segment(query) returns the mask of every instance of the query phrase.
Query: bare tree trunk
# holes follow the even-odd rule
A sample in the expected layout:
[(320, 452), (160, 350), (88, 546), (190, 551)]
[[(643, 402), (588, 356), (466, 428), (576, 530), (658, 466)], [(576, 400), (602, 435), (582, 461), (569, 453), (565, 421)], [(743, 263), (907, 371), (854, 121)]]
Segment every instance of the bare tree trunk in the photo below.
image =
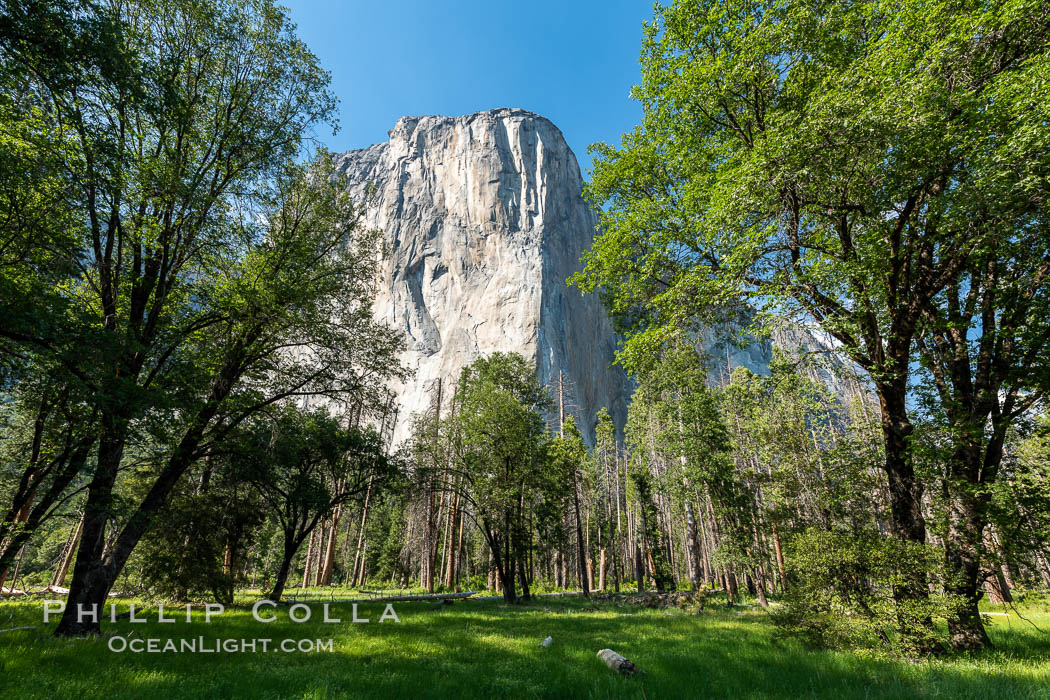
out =
[(272, 589), (268, 595), (268, 599), (275, 602), (280, 601), (290, 573), (292, 560), (298, 548), (293, 542), (286, 539), (283, 549), (282, 558)]
[(688, 564), (690, 579), (692, 590), (699, 590), (701, 586), (701, 559), (699, 549), (696, 518), (690, 498), (686, 497), (685, 502), (686, 507)]
[(777, 566), (781, 590), (782, 591), (786, 590), (787, 586), (786, 577), (786, 572), (782, 550), (781, 540), (777, 526), (776, 521), (772, 519), (771, 523), (774, 545)]
[(525, 561), (525, 557), (518, 557), (518, 569), (522, 592), (522, 600), (526, 601), (530, 601), (532, 598), (530, 590), (529, 583), (526, 571)]
[(458, 541), (456, 547), (456, 555), (453, 559), (454, 567), (454, 588), (455, 592), (460, 592), (460, 572), (463, 560), (464, 533), (465, 525), (465, 515), (460, 511), (458, 525)]
[(83, 515), (73, 530), (73, 535), (65, 549), (60, 563), (51, 582), (51, 586), (63, 586), (64, 582), (78, 546), (83, 528)]
[(495, 567), (495, 558), (492, 546), (489, 547), (488, 568), (487, 590), (495, 590), (495, 578), (496, 574)]
[(587, 554), (585, 550), (577, 485), (576, 469), (575, 464), (572, 469), (572, 481), (571, 485), (575, 515), (580, 583), (585, 598), (590, 598), (590, 593), (588, 583), (587, 558)]
[(730, 604), (734, 604), (739, 599), (738, 582), (735, 573), (727, 569), (725, 575), (727, 584), (726, 588)]
[(708, 520), (707, 511), (704, 499), (700, 494), (699, 490), (694, 488), (695, 502), (698, 507), (700, 516), (698, 520), (700, 532), (700, 538), (701, 554), (704, 568), (703, 575), (705, 583), (713, 585), (716, 577), (711, 561), (711, 556), (713, 548), (711, 533), (712, 529)]
[(310, 586), (319, 586), (321, 579), (323, 565), (329, 527), (327, 522), (322, 521), (316, 529), (317, 537), (314, 548), (312, 559), (312, 564), (310, 582)]
[(371, 476), (366, 490), (366, 495), (362, 510), (362, 514), (358, 534), (358, 541), (355, 556), (353, 570), (353, 586), (357, 587), (364, 584), (363, 572), (365, 536), (365, 532), (372, 488), (373, 480)]
[(355, 587), (359, 588), (365, 585), (367, 580), (367, 559), (368, 543), (366, 540), (361, 547), (361, 558), (359, 568), (355, 574)]
[[(26, 545), (23, 544), (15, 563), (14, 571), (12, 575), (10, 588), (14, 589), (17, 587), (18, 579), (24, 557)], [(2, 585), (2, 581), (0, 581), (0, 585)]]
[(349, 556), (350, 544), (352, 540), (353, 531), (353, 525), (352, 518), (348, 517), (348, 523), (346, 532), (344, 537), (342, 551), (340, 558), (341, 562), (341, 569), (344, 573), (343, 580), (345, 585), (349, 585), (352, 573), (349, 568)]
[(336, 544), (341, 506), (338, 506), (333, 513), (331, 525), (328, 532), (328, 536), (325, 544), (322, 549), (322, 557), (318, 585), (322, 586), (326, 586), (330, 585), (334, 566)]
[(606, 547), (602, 546), (599, 553), (599, 575), (598, 590), (604, 592), (606, 588), (607, 551)]
[(419, 568), (420, 585), (429, 593), (433, 593), (433, 573), (430, 566), (434, 535), (433, 500), (428, 484), (423, 495), (424, 500), (423, 517), (423, 535), (420, 549)]
[(642, 545), (640, 540), (635, 543), (635, 567), (637, 583), (637, 591), (640, 593), (644, 591), (645, 585), (645, 570), (642, 553)]
[(231, 543), (228, 538), (227, 538), (224, 544), (223, 571), (223, 575), (227, 576), (231, 575), (232, 567), (232, 558), (233, 556)]
[(458, 549), (455, 545), (455, 539), (457, 526), (459, 518), (459, 496), (458, 492), (454, 492), (450, 502), (450, 510), (447, 522), (447, 530), (445, 550), (446, 550), (446, 563), (444, 575), (444, 585), (448, 588), (452, 588), (454, 583), (454, 576), (456, 568), (457, 554)]
[(320, 530), (315, 529), (311, 532), (307, 552), (304, 563), (304, 570), (300, 588), (305, 589), (309, 586), (312, 570), (313, 556), (315, 548), (315, 543)]
[[(985, 590), (991, 602), (1000, 605), (1009, 602), (1013, 602), (1011, 592), (1012, 587), (1009, 577), (1009, 570), (1005, 564), (993, 561), (991, 564), (992, 576), (985, 580)], [(986, 551), (999, 553), (1000, 558), (1003, 554), (994, 533), (990, 524), (985, 531), (984, 538)]]
[(985, 580), (984, 587), (990, 602), (996, 605), (1003, 605), (1013, 600), (1010, 590), (1006, 582), (1002, 572), (1002, 568), (994, 565), (991, 577)]
[(614, 586), (614, 591), (620, 593), (620, 573), (619, 569), (621, 534), (621, 515), (620, 490), (618, 456), (618, 450), (615, 450), (613, 459), (614, 487), (614, 497), (616, 509), (616, 517), (615, 526), (612, 535), (611, 551)]
[(660, 505), (658, 525), (661, 519), (665, 527), (661, 532), (667, 553), (667, 560), (669, 568), (670, 582), (670, 587), (673, 591), (676, 588), (680, 563), (679, 556), (675, 550), (673, 538), (673, 522), (670, 510), (670, 497), (665, 493), (660, 493)]
[(767, 584), (764, 566), (760, 565), (755, 568), (756, 578), (755, 584), (756, 592), (759, 603), (762, 608), (768, 609), (769, 606), (767, 598), (766, 587)]
[(968, 485), (958, 484), (955, 489), (949, 511), (948, 530), (945, 549), (946, 563), (951, 574), (945, 585), (946, 590), (962, 602), (961, 607), (948, 620), (949, 633), (953, 647), (959, 650), (971, 650), (992, 645), (981, 621), (978, 603), (981, 596), (980, 581), (981, 548), (980, 544), (983, 537), (983, 517), (978, 498), (966, 490)]

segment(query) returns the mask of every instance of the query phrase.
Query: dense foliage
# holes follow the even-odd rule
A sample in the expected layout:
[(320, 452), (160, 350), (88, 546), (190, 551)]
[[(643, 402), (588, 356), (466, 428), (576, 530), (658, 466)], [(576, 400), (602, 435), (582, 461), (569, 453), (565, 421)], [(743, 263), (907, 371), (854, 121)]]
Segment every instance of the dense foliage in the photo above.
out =
[(4, 572), (70, 489), (84, 490), (82, 526), (61, 635), (98, 631), (98, 622), (80, 624), (72, 610), (102, 604), (136, 546), (167, 506), (182, 479), (211, 454), (226, 450), (225, 440), (243, 421), (271, 406), (311, 396), (373, 412), (380, 404), (386, 378), (400, 372), (392, 359), (400, 341), (370, 317), (377, 237), (359, 227), (353, 206), (331, 180), (331, 161), (323, 155), (303, 159), (312, 129), (331, 120), (335, 103), (325, 74), (280, 9), (265, 0), (172, 3), (144, 1), (132, 3), (6, 2), (0, 32), (5, 132), (2, 158), (29, 178), (9, 183), (31, 206), (8, 202), (0, 234), (0, 339), (9, 404), (26, 432), (9, 468), (16, 485), (5, 526), (0, 568)]
[[(877, 396), (893, 536), (920, 545), (929, 537), (925, 508), (928, 485), (947, 493), (944, 549), (948, 589), (963, 602), (948, 620), (954, 647), (975, 648), (987, 642), (977, 609), (985, 533), (1008, 428), (1044, 398), (1050, 343), (1046, 204), (1050, 154), (1047, 128), (1050, 26), (1043, 2), (831, 2), (681, 0), (658, 10), (642, 45), (642, 81), (633, 94), (643, 107), (643, 121), (618, 147), (600, 144), (590, 196), (603, 207), (602, 227), (577, 283), (602, 294), (629, 337), (622, 359), (637, 371), (682, 334), (741, 316), (744, 305), (758, 308), (755, 325), (768, 327), (774, 317), (817, 326), (864, 375)], [(916, 648), (930, 650), (931, 620), (907, 614), (928, 597), (928, 577), (917, 567), (894, 585), (901, 631), (916, 638)], [(915, 383), (929, 384), (926, 429), (939, 422), (944, 469), (935, 481), (917, 472)]]

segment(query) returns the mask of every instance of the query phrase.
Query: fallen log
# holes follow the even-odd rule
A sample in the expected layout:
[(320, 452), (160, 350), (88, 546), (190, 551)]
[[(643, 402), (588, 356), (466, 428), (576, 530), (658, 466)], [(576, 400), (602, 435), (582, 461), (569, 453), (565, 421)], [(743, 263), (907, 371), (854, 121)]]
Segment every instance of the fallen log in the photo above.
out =
[(630, 676), (637, 675), (644, 675), (645, 671), (637, 666), (629, 660), (617, 653), (609, 649), (602, 649), (597, 654), (606, 664), (609, 668), (622, 674)]
[(70, 589), (55, 585), (50, 585), (34, 593), (33, 595), (55, 594), (62, 595), (68, 595)]

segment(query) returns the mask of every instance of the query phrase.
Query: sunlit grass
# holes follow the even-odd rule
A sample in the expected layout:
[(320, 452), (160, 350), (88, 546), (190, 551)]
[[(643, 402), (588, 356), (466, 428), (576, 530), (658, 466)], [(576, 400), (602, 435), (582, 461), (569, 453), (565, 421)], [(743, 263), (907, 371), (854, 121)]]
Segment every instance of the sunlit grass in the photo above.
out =
[[(0, 698), (252, 697), (257, 698), (407, 697), (691, 698), (695, 697), (1050, 698), (1050, 638), (1015, 617), (995, 618), (990, 632), (998, 648), (976, 657), (917, 663), (843, 652), (810, 652), (790, 643), (775, 643), (769, 618), (758, 609), (728, 610), (717, 606), (698, 616), (684, 612), (590, 605), (579, 599), (556, 598), (512, 607), (497, 601), (394, 604), (402, 623), (378, 623), (384, 604), (359, 604), (359, 615), (371, 618), (369, 624), (350, 624), (351, 605), (333, 602), (330, 615), (344, 619), (340, 624), (322, 624), (320, 603), (312, 603), (313, 619), (300, 625), (289, 621), (287, 608), (276, 611), (279, 620), (264, 625), (254, 621), (247, 606), (237, 606), (206, 625), (201, 611), (195, 611), (196, 621), (159, 624), (152, 606), (146, 624), (105, 623), (103, 639), (56, 640), (42, 623), (41, 600), (0, 602), (0, 629), (37, 624), (34, 630), (0, 633)], [(332, 639), (332, 651), (308, 653), (112, 653), (107, 647), (108, 634), (141, 638), (217, 638)], [(643, 678), (622, 678), (609, 671), (595, 655), (604, 646), (615, 649), (648, 671)], [(1043, 628), (1050, 628), (1050, 613), (1038, 604), (1023, 607), (1024, 614)], [(555, 642), (543, 649), (540, 641), (549, 634)]]

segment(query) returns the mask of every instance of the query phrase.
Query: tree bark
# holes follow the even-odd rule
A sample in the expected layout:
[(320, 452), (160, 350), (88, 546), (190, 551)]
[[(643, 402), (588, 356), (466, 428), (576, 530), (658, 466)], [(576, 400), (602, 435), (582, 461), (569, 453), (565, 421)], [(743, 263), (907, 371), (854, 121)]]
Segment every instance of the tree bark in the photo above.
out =
[(323, 565), (322, 563), (319, 585), (324, 586), (330, 586), (334, 568), (335, 556), (337, 545), (337, 538), (341, 516), (342, 507), (341, 503), (334, 511), (327, 541), (327, 545), (324, 550)]
[[(99, 634), (102, 608), (116, 576), (104, 559), (106, 525), (113, 508), (113, 488), (124, 449), (124, 420), (110, 415), (103, 418), (96, 468), (88, 489), (81, 542), (74, 565), (73, 578), (67, 598), (67, 606), (55, 631), (56, 636), (82, 636)], [(92, 619), (87, 619), (92, 610), (96, 613)]]
[(70, 566), (79, 545), (84, 523), (83, 516), (78, 521), (71, 540), (64, 551), (62, 559), (52, 579), (51, 586), (63, 586)]
[(640, 593), (644, 591), (645, 583), (645, 570), (642, 552), (643, 548), (640, 540), (635, 547), (635, 570), (637, 582), (637, 591)]
[[(878, 384), (885, 452), (885, 469), (888, 478), (892, 529), (894, 536), (907, 542), (924, 544), (926, 539), (925, 521), (921, 511), (923, 488), (915, 473), (910, 442), (913, 434), (913, 426), (908, 418), (906, 400), (906, 388), (902, 380), (891, 384)], [(893, 594), (896, 601), (898, 628), (914, 651), (920, 654), (931, 653), (934, 649), (933, 623), (925, 609), (929, 594), (926, 572), (918, 567), (909, 567), (902, 572), (901, 582), (894, 586)]]
[(787, 587), (786, 572), (780, 536), (775, 520), (771, 524), (774, 543), (775, 553), (781, 591), (785, 591)]
[(762, 608), (767, 609), (769, 606), (767, 598), (766, 588), (767, 582), (766, 583), (765, 569), (761, 565), (756, 567), (755, 568), (755, 584), (756, 592), (759, 603)]
[(362, 510), (360, 525), (358, 533), (358, 540), (353, 567), (353, 578), (352, 585), (356, 587), (364, 584), (364, 548), (365, 532), (371, 496), (373, 479), (370, 477)]
[(452, 588), (454, 584), (454, 578), (456, 567), (458, 548), (455, 541), (457, 525), (459, 524), (459, 493), (455, 491), (450, 501), (450, 511), (448, 519), (448, 530), (445, 547), (446, 551), (446, 565), (444, 575), (444, 585), (448, 588)]
[(293, 559), (298, 548), (294, 543), (294, 539), (285, 543), (281, 562), (271, 591), (268, 596), (269, 600), (276, 602), (280, 601), (290, 573), (291, 565)]
[(496, 590), (496, 579), (495, 556), (491, 545), (489, 548), (488, 567), (487, 586), (487, 590)]
[(607, 548), (603, 545), (599, 552), (599, 571), (598, 590), (604, 592), (606, 588), (607, 558)]
[(972, 466), (964, 463), (980, 458), (979, 449), (976, 454), (956, 454), (949, 472), (954, 477), (950, 492), (947, 535), (945, 541), (945, 555), (948, 573), (945, 583), (945, 591), (956, 598), (959, 604), (954, 615), (948, 617), (949, 642), (955, 650), (973, 650), (992, 645), (981, 620), (978, 604), (983, 593), (981, 589), (981, 563), (985, 521), (983, 505), (974, 490), (975, 484), (969, 479), (959, 478), (961, 472), (971, 470)]
[(735, 573), (730, 570), (726, 569), (725, 573), (726, 587), (728, 599), (730, 604), (734, 604), (739, 599), (738, 582)]
[(303, 575), (301, 582), (300, 588), (304, 590), (308, 587), (313, 569), (313, 564), (314, 554), (317, 546), (316, 542), (320, 533), (318, 530), (313, 530), (311, 533), (306, 555), (304, 562)]
[(576, 467), (572, 467), (572, 482), (571, 484), (575, 517), (576, 533), (578, 556), (578, 564), (580, 580), (580, 584), (585, 598), (591, 597), (588, 582), (587, 561), (588, 557), (585, 549), (577, 484)]
[(465, 518), (463, 512), (460, 512), (458, 522), (458, 537), (456, 545), (456, 554), (454, 558), (454, 589), (457, 593), (460, 592), (460, 573), (464, 556), (464, 540)]
[(524, 557), (518, 557), (518, 576), (520, 580), (522, 593), (521, 598), (525, 601), (531, 601), (532, 599), (526, 568), (525, 559)]
[(691, 586), (694, 591), (701, 589), (701, 560), (698, 543), (697, 524), (691, 500), (687, 497), (685, 500), (687, 521), (687, 538), (688, 566)]

